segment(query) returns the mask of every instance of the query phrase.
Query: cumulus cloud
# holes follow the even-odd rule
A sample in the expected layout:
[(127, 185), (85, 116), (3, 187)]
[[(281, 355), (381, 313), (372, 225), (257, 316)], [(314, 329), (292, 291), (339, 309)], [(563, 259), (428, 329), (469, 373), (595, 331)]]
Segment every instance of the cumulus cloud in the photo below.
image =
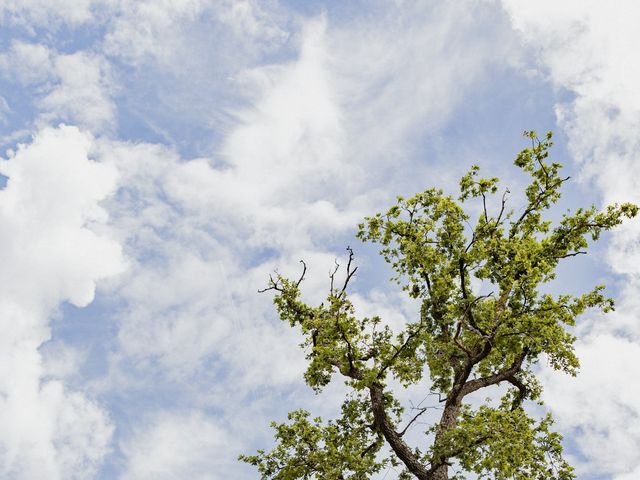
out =
[(0, 341), (0, 412), (3, 428), (0, 437), (0, 470), (4, 477), (20, 479), (45, 478), (91, 478), (107, 452), (113, 427), (107, 415), (95, 402), (78, 392), (70, 391), (58, 380), (44, 380), (45, 367), (38, 348), (50, 339), (48, 319), (61, 302), (67, 301), (78, 306), (85, 306), (93, 300), (97, 281), (120, 272), (123, 265), (119, 244), (93, 230), (106, 221), (106, 212), (97, 204), (114, 189), (116, 174), (112, 168), (90, 161), (88, 155), (93, 139), (75, 128), (63, 126), (41, 130), (29, 144), (20, 145), (0, 167), (2, 174), (8, 177), (7, 187), (0, 191), (1, 271), (0, 311), (3, 335)]
[[(191, 162), (185, 162), (172, 150), (155, 145), (118, 142), (103, 140), (97, 152), (103, 163), (118, 165), (121, 190), (107, 205), (110, 211), (113, 227), (131, 260), (129, 270), (112, 286), (126, 307), (117, 313), (120, 328), (118, 334), (120, 349), (116, 355), (121, 361), (131, 362), (143, 372), (155, 371), (161, 365), (162, 375), (174, 382), (203, 372), (204, 359), (212, 355), (222, 357), (233, 369), (249, 367), (251, 360), (238, 354), (238, 346), (250, 344), (262, 335), (277, 337), (275, 332), (264, 332), (263, 315), (270, 299), (257, 297), (256, 291), (262, 284), (269, 267), (255, 272), (251, 271), (251, 260), (257, 254), (241, 240), (245, 230), (235, 231), (236, 218), (250, 214), (219, 191), (201, 183), (183, 173), (192, 167)], [(193, 180), (192, 187), (211, 200), (197, 209), (182, 203), (173, 187), (185, 179)], [(263, 362), (258, 364), (256, 377), (265, 383), (278, 377), (278, 373), (267, 374), (268, 366)], [(230, 207), (227, 211), (209, 210), (217, 199)], [(210, 166), (203, 166), (205, 174), (215, 175)], [(278, 365), (285, 366), (288, 361), (285, 354)], [(252, 350), (251, 357), (261, 353)]]
[[(119, 294), (126, 302), (126, 311), (120, 313), (120, 355), (144, 369), (159, 361), (173, 380), (198, 373), (205, 358), (216, 353), (241, 374), (261, 384), (291, 380), (300, 373), (299, 367), (291, 368), (291, 352), (296, 352), (296, 343), (288, 329), (268, 327), (264, 322), (269, 298), (257, 298), (256, 290), (263, 285), (267, 272), (276, 266), (272, 259), (262, 258), (261, 250), (270, 249), (270, 257), (285, 255), (286, 263), (295, 264), (301, 255), (313, 264), (313, 258), (321, 258), (322, 278), (334, 256), (312, 248), (312, 232), (333, 235), (356, 222), (354, 217), (345, 222), (336, 205), (323, 197), (340, 167), (338, 160), (340, 126), (338, 108), (332, 100), (323, 69), (323, 25), (313, 25), (304, 43), (300, 60), (284, 68), (255, 109), (242, 113), (242, 122), (227, 139), (223, 154), (229, 168), (215, 169), (207, 158), (185, 161), (172, 149), (150, 144), (133, 144), (102, 139), (96, 152), (104, 163), (116, 165), (121, 174), (119, 194), (108, 204), (115, 227), (132, 260), (131, 268), (120, 284)], [(290, 345), (274, 346), (268, 363), (263, 357), (268, 352), (252, 347), (262, 339), (275, 339), (283, 335), (291, 337)]]
[[(637, 179), (640, 175), (640, 144), (637, 133), (640, 122), (640, 97), (637, 86), (640, 81), (640, 70), (634, 47), (640, 39), (636, 25), (640, 15), (639, 4), (630, 1), (617, 3), (615, 8), (596, 2), (538, 2), (534, 5), (526, 2), (508, 0), (504, 2), (516, 28), (537, 54), (538, 60), (551, 82), (559, 89), (571, 92), (574, 98), (557, 104), (558, 122), (567, 134), (570, 152), (580, 167), (584, 178), (593, 181), (600, 191), (604, 202), (640, 201)], [(548, 379), (549, 403), (559, 413), (560, 421), (568, 428), (581, 428), (589, 434), (577, 437), (576, 442), (587, 456), (581, 471), (608, 473), (615, 478), (628, 478), (629, 473), (640, 465), (638, 451), (627, 447), (638, 443), (637, 419), (640, 415), (640, 403), (635, 378), (639, 376), (637, 369), (637, 343), (640, 338), (639, 306), (636, 298), (640, 282), (640, 222), (634, 221), (626, 224), (614, 234), (608, 258), (611, 269), (627, 277), (619, 296), (617, 313), (605, 319), (597, 318), (585, 325), (583, 339), (578, 345), (583, 364), (582, 373), (574, 382)], [(609, 445), (607, 450), (595, 448), (597, 442)], [(607, 452), (619, 452), (618, 458), (610, 457)], [(572, 412), (562, 405), (572, 405)]]

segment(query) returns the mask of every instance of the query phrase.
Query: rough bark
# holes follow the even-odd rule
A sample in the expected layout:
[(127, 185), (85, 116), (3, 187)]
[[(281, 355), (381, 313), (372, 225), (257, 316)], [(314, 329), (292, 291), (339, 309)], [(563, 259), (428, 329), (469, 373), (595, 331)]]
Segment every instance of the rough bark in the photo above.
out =
[(383, 387), (379, 384), (375, 383), (370, 386), (370, 394), (372, 409), (376, 427), (383, 435), (385, 439), (389, 444), (394, 452), (412, 474), (420, 480), (431, 480), (434, 478), (409, 447), (402, 439), (400, 435), (395, 429), (390, 419), (388, 418), (384, 404)]
[[(444, 433), (456, 427), (461, 406), (460, 398), (454, 397), (446, 402), (445, 406), (438, 428), (434, 442), (437, 445), (441, 440)], [(448, 458), (446, 457), (433, 460), (430, 472), (429, 480), (448, 480)]]

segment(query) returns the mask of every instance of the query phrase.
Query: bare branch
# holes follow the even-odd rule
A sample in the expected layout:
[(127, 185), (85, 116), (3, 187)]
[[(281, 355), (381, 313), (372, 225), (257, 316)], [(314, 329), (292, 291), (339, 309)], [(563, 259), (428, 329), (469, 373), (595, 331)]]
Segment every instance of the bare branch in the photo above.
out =
[(402, 437), (407, 431), (410, 427), (417, 419), (420, 416), (427, 411), (429, 407), (420, 407), (422, 408), (417, 408), (415, 409), (420, 411), (409, 421), (409, 422), (404, 429), (400, 432), (399, 431), (399, 436)]
[(335, 267), (332, 272), (331, 270), (329, 273), (330, 281), (330, 294), (333, 294), (334, 290), (334, 281), (335, 275), (339, 269), (340, 267), (339, 263), (334, 258)]
[(574, 252), (565, 254), (565, 255), (553, 257), (556, 259), (562, 259), (572, 257), (579, 255), (587, 254), (587, 252), (585, 251), (576, 251)]
[(352, 268), (352, 263), (354, 258), (354, 254), (352, 249), (349, 245), (346, 249), (349, 253), (348, 261), (346, 271), (346, 277), (342, 288), (340, 292), (339, 296), (342, 296), (346, 291), (349, 282), (359, 267)]
[(505, 210), (506, 201), (506, 197), (509, 192), (510, 194), (510, 190), (507, 188), (503, 194), (501, 204), (501, 209), (495, 223), (496, 223), (496, 227), (499, 225), (503, 214)]
[(301, 258), (300, 262), (303, 266), (303, 270), (299, 278), (296, 283), (296, 287), (299, 287), (305, 276), (307, 268), (306, 263)]
[(484, 192), (481, 192), (483, 204), (483, 212), (485, 220), (485, 224), (488, 224), (488, 215), (486, 203), (486, 196)]
[(431, 391), (430, 391), (429, 395), (433, 395), (438, 397), (438, 402), (441, 403), (446, 402), (447, 398), (443, 396), (441, 392)]
[(280, 284), (280, 279), (279, 275), (275, 281), (272, 275), (273, 274), (269, 274), (269, 280), (268, 287), (267, 287), (263, 289), (258, 289), (258, 293), (263, 293), (272, 290), (276, 291), (281, 292), (283, 291)]

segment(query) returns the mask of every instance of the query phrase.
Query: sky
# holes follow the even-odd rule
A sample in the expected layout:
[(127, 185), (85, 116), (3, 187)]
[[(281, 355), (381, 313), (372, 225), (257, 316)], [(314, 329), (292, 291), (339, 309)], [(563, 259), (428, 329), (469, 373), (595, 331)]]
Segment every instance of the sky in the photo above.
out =
[[(271, 444), (270, 421), (286, 419), (286, 412), (302, 406), (329, 417), (340, 403), (340, 384), (315, 397), (302, 380), (305, 362), (298, 333), (277, 319), (269, 294), (258, 294), (274, 269), (295, 276), (301, 257), (309, 264), (304, 297), (314, 303), (327, 293), (327, 272), (351, 244), (360, 267), (352, 296), (359, 313), (380, 315), (395, 326), (411, 319), (417, 308), (387, 281), (390, 273), (373, 248), (353, 239), (359, 220), (392, 204), (397, 195), (409, 195), (435, 185), (452, 192), (460, 175), (475, 163), (517, 192), (523, 181), (511, 164), (524, 142), (522, 130), (555, 131), (554, 157), (573, 176), (561, 207), (629, 201), (640, 203), (640, 59), (640, 4), (632, 0), (503, 1), (133, 0), (0, 0), (0, 451), (0, 477), (8, 479), (180, 479), (209, 480), (258, 478), (253, 468), (236, 462), (237, 456)], [(540, 366), (546, 408), (554, 414), (569, 458), (582, 480), (633, 480), (640, 475), (640, 221), (634, 221), (605, 236), (589, 256), (562, 268), (554, 288), (573, 294), (605, 282), (617, 303), (616, 313), (583, 315), (576, 330), (581, 373), (574, 379)]]

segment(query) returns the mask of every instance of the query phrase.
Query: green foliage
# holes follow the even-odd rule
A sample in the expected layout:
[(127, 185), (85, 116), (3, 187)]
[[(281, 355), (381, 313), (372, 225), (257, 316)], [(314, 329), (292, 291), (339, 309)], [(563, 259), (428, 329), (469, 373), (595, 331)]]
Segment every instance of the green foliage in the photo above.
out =
[(384, 440), (370, 428), (371, 414), (366, 411), (366, 402), (361, 399), (346, 400), (342, 407), (342, 417), (323, 426), (321, 418), (309, 419), (310, 414), (303, 410), (292, 411), (288, 416), (289, 423), (278, 424), (272, 423), (278, 444), (272, 452), (266, 453), (260, 449), (257, 455), (241, 456), (241, 460), (257, 466), (263, 478), (271, 478), (280, 480), (320, 478), (330, 480), (347, 479), (362, 480), (379, 471), (386, 463), (376, 461), (376, 455), (382, 446)]
[[(575, 375), (580, 365), (574, 351), (575, 337), (567, 330), (586, 309), (613, 310), (613, 300), (604, 295), (602, 284), (581, 295), (552, 295), (543, 291), (544, 285), (554, 279), (559, 262), (585, 253), (590, 243), (639, 211), (633, 204), (611, 205), (600, 211), (593, 206), (565, 213), (555, 224), (543, 216), (560, 198), (562, 185), (569, 179), (560, 176), (561, 164), (547, 162), (552, 134), (540, 140), (534, 132), (524, 132), (532, 144), (516, 157), (515, 165), (531, 177), (521, 209), (507, 209), (509, 190), (500, 191), (498, 178), (482, 178), (476, 165), (460, 181), (460, 196), (456, 199), (433, 187), (408, 199), (401, 198), (387, 211), (365, 219), (359, 226), (358, 239), (379, 244), (381, 254), (397, 274), (392, 279), (421, 304), (420, 318), (406, 324), (404, 330), (395, 334), (377, 318), (357, 318), (346, 291), (356, 269), (352, 267), (353, 254), (350, 248), (345, 283), (339, 288), (334, 285), (335, 270), (326, 302), (314, 308), (300, 300), (300, 286), (305, 273), (296, 281), (277, 276), (266, 289), (276, 291), (275, 304), (281, 319), (301, 328), (309, 362), (304, 380), (318, 393), (338, 374), (353, 388), (353, 398), (344, 403), (340, 419), (325, 424), (301, 411), (291, 413), (288, 423), (275, 425), (277, 445), (271, 452), (240, 458), (258, 467), (263, 479), (364, 479), (390, 465), (401, 465), (405, 469), (400, 478), (447, 479), (453, 464), (463, 470), (450, 478), (463, 478), (463, 472), (474, 472), (481, 478), (530, 480), (575, 478), (570, 467), (562, 459), (561, 436), (550, 431), (551, 417), (536, 421), (522, 408), (525, 400), (539, 401), (541, 389), (532, 368), (543, 357), (554, 369)], [(403, 408), (386, 386), (390, 376), (407, 386), (424, 382), (444, 400), (442, 418), (430, 428), (432, 446), (423, 452), (406, 444), (398, 426)], [(466, 396), (482, 388), (508, 384), (499, 406), (482, 405), (474, 410), (464, 400)], [(471, 282), (484, 284), (487, 294), (477, 294)], [(390, 449), (390, 457), (379, 453), (385, 443)], [(431, 381), (422, 378), (427, 371)]]

